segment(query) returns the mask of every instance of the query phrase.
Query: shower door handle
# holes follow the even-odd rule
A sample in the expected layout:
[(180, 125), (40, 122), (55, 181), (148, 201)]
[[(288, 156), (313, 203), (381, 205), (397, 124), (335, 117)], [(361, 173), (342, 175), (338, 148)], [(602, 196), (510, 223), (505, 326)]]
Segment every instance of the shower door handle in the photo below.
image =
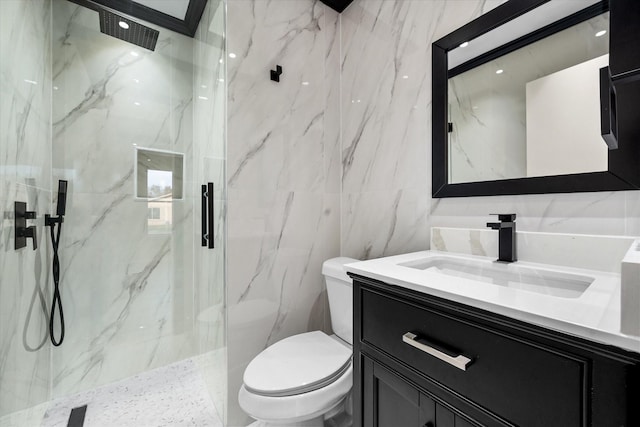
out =
[(207, 243), (208, 238), (207, 231), (207, 185), (202, 185), (201, 188), (202, 192), (201, 193), (201, 246), (206, 247), (208, 242)]
[(201, 225), (202, 229), (201, 238), (201, 246), (206, 247), (210, 249), (214, 249), (214, 213), (214, 184), (210, 182), (206, 185), (202, 185), (201, 190), (202, 190), (201, 197)]
[(208, 186), (208, 195), (207, 199), (208, 203), (208, 248), (213, 250), (214, 246), (214, 242), (215, 238), (214, 227), (214, 185), (211, 181), (207, 184)]

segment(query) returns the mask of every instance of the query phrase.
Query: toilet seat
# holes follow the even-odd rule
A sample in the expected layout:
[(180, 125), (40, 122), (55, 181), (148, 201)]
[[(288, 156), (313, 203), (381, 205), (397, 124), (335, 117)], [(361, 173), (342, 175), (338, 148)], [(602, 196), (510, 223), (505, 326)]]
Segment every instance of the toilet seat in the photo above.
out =
[(272, 397), (280, 397), (293, 396), (314, 391), (330, 385), (343, 375), (350, 368), (352, 351), (344, 344), (320, 331), (315, 331), (286, 338), (270, 346), (253, 359), (244, 372), (244, 388), (250, 393), (261, 396)]
[(345, 373), (335, 381), (327, 386), (313, 391), (292, 396), (278, 397), (263, 396), (251, 393), (242, 385), (238, 394), (238, 401), (241, 408), (250, 416), (260, 421), (277, 425), (284, 424), (294, 426), (316, 417), (320, 417), (342, 404), (352, 387), (353, 381), (353, 367), (350, 363)]

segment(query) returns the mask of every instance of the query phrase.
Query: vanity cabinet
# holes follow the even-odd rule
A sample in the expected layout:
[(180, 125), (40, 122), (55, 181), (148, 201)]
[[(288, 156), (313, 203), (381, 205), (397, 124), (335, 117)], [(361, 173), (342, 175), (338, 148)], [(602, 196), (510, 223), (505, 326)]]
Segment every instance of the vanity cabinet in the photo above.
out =
[(593, 342), (488, 312), (483, 310), (352, 274), (354, 281), (354, 421), (356, 426), (428, 426), (432, 427), (463, 426), (556, 426), (560, 427), (583, 426), (603, 427), (640, 426), (640, 354)]

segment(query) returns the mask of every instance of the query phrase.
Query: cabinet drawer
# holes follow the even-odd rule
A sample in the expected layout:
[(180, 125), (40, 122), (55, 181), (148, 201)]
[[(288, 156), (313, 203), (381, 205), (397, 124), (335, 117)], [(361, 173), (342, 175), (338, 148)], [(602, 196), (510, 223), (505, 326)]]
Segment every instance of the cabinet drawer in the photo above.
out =
[[(588, 363), (585, 359), (536, 344), (520, 337), (507, 334), (493, 328), (471, 323), (437, 308), (420, 307), (402, 299), (380, 294), (374, 290), (361, 289), (361, 341), (378, 349), (441, 385), (464, 396), (476, 404), (487, 409), (511, 423), (522, 426), (560, 426), (567, 427), (588, 425), (584, 415), (588, 388), (587, 379)], [(464, 371), (448, 362), (458, 354), (468, 358), (470, 362)], [(407, 333), (416, 334), (417, 348), (402, 337)]]

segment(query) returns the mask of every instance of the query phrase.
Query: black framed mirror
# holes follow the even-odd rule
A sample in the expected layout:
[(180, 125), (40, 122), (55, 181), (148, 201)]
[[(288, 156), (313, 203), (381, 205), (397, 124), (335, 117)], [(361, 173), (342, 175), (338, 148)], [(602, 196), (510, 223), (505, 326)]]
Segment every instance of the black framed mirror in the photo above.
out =
[[(432, 193), (435, 198), (474, 196), (629, 190), (640, 189), (640, 72), (611, 77), (609, 61), (630, 53), (616, 47), (616, 32), (614, 26), (619, 25), (623, 6), (610, 7), (609, 0), (510, 0), (433, 43)], [(634, 27), (633, 38), (640, 33), (640, 21), (626, 22), (625, 33), (628, 42), (629, 26)], [(610, 0), (621, 4), (629, 0)]]

